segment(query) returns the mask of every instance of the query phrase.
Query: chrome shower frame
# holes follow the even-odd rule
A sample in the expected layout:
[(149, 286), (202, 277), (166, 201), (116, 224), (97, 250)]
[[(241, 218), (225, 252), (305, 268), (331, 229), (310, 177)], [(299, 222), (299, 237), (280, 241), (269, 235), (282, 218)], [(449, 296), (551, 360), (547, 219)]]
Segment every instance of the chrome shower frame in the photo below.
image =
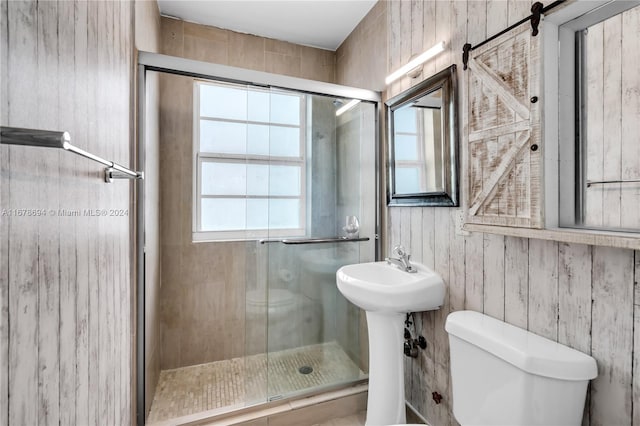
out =
[[(228, 82), (297, 90), (304, 93), (356, 99), (373, 103), (375, 107), (374, 117), (375, 135), (375, 233), (374, 248), (376, 261), (382, 257), (381, 232), (383, 207), (380, 202), (380, 192), (384, 185), (380, 180), (384, 174), (379, 169), (383, 165), (380, 133), (381, 93), (369, 90), (251, 70), (141, 51), (138, 55), (137, 66), (137, 136), (136, 147), (137, 169), (142, 170), (145, 164), (145, 148), (146, 134), (145, 123), (146, 85), (147, 71), (151, 71)], [(138, 179), (135, 203), (137, 207), (135, 232), (136, 260), (136, 341), (135, 384), (136, 402), (136, 424), (141, 426), (145, 424), (145, 294), (144, 198), (144, 181)]]

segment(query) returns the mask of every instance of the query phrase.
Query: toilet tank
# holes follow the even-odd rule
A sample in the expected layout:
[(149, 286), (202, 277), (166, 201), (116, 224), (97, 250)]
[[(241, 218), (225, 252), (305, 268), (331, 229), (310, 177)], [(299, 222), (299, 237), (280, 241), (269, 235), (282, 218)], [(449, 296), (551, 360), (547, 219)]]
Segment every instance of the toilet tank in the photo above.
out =
[(580, 425), (583, 414), (584, 404), (588, 382), (597, 376), (596, 361), (588, 355), (480, 313), (471, 311), (460, 311), (449, 314), (445, 327), (449, 335), (453, 409), (456, 420), (463, 425)]

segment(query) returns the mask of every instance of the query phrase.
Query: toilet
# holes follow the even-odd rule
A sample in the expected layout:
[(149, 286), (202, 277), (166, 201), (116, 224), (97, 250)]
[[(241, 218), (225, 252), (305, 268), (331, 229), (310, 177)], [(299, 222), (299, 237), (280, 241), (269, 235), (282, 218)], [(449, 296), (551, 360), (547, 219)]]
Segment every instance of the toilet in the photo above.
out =
[(588, 382), (597, 376), (596, 360), (586, 354), (480, 313), (471, 311), (452, 312), (447, 318), (445, 328), (449, 336), (453, 413), (457, 421), (462, 425), (581, 425)]

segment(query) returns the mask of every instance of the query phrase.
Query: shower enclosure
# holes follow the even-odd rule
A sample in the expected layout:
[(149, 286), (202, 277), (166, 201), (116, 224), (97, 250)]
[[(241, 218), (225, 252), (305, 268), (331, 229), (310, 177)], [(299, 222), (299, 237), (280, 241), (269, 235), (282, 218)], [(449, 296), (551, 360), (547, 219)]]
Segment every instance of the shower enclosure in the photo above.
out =
[[(138, 320), (138, 381), (144, 385), (138, 395), (139, 424), (207, 418), (267, 402), (318, 393), (366, 379), (368, 357), (364, 316), (338, 293), (334, 275), (341, 265), (375, 260), (377, 249), (377, 121), (379, 94), (369, 91), (146, 53), (139, 54), (140, 124), (139, 164), (147, 174), (137, 196), (144, 208), (139, 214), (139, 259)], [(343, 229), (347, 215), (358, 217), (359, 232), (348, 236)]]

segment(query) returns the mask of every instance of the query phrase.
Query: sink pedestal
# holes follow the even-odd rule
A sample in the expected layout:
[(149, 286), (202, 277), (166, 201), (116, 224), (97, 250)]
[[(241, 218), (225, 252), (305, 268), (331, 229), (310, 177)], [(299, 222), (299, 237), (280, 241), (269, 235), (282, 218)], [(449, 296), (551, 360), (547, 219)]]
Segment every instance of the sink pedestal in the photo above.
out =
[(369, 382), (366, 426), (379, 426), (406, 423), (403, 358), (404, 324), (405, 313), (387, 313), (366, 311), (369, 342)]
[(444, 300), (445, 288), (443, 279), (432, 270), (417, 262), (412, 263), (416, 273), (409, 273), (385, 262), (372, 262), (344, 266), (337, 271), (336, 278), (339, 291), (352, 303), (366, 311), (369, 335), (369, 388), (366, 426), (384, 426), (405, 423), (404, 365), (403, 358), (404, 328), (403, 323), (406, 312), (417, 312), (440, 309)]

